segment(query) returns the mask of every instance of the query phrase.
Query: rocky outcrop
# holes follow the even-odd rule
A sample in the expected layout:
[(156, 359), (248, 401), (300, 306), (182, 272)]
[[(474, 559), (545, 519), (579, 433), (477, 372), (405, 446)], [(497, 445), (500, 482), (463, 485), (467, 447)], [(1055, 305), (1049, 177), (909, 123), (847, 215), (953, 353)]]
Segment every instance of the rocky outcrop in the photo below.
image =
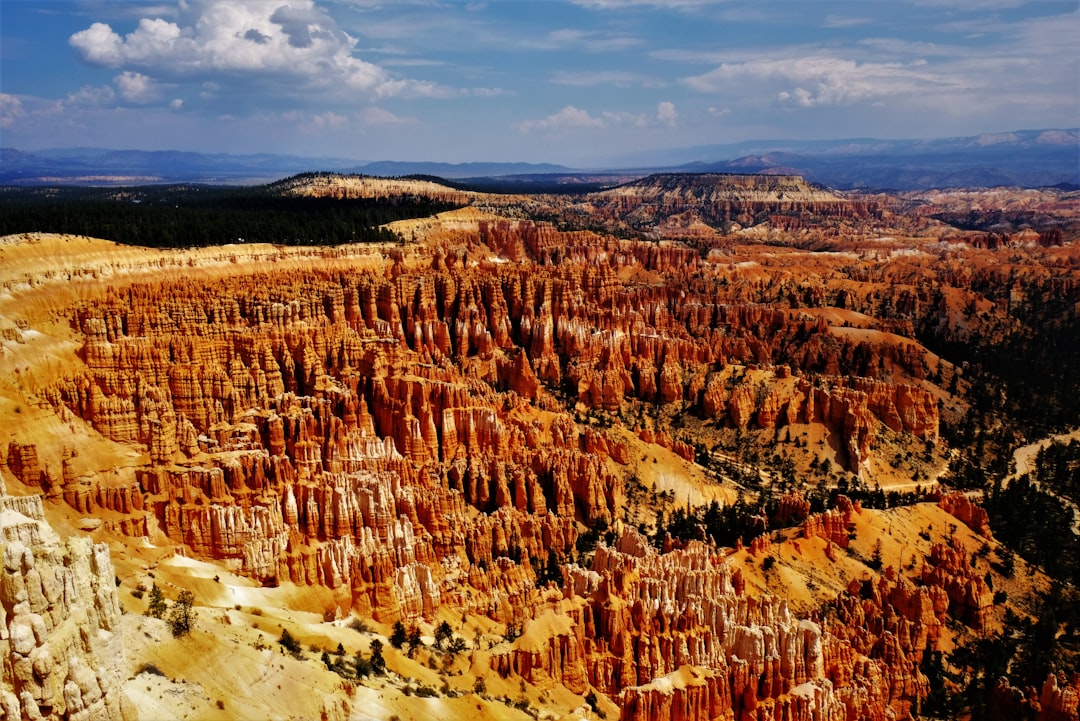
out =
[(835, 217), (869, 217), (879, 214), (881, 209), (876, 203), (853, 201), (831, 191), (814, 187), (798, 176), (784, 175), (696, 174), (657, 174), (624, 185), (587, 196), (589, 216), (612, 231), (629, 229), (655, 233), (662, 229), (670, 237), (692, 237), (702, 232), (691, 232), (698, 225), (723, 233), (730, 230), (765, 222), (791, 230), (801, 227), (800, 216), (808, 214)]
[(807, 517), (802, 526), (802, 538), (808, 538), (817, 537), (826, 539), (831, 543), (843, 548), (847, 548), (849, 544), (851, 522), (853, 512), (862, 512), (857, 503), (853, 504), (847, 497), (842, 495), (837, 497), (835, 507), (820, 513)]
[(6, 463), (13, 475), (26, 485), (34, 487), (41, 486), (43, 478), (43, 473), (39, 463), (36, 445), (28, 443), (22, 443), (12, 440), (8, 444)]
[(776, 374), (758, 375), (758, 380), (739, 382), (729, 390), (731, 375), (714, 374), (704, 389), (702, 409), (707, 416), (726, 420), (741, 429), (753, 425), (762, 429), (773, 429), (794, 423), (813, 423), (822, 425), (842, 438), (849, 470), (857, 472), (870, 455), (878, 422), (894, 431), (907, 432), (926, 440), (936, 440), (939, 428), (939, 418), (935, 398), (927, 390), (906, 384), (893, 385), (867, 378), (844, 379), (833, 385), (814, 384), (802, 378), (786, 380), (784, 370)]
[(1074, 721), (1080, 717), (1080, 674), (1075, 673), (1068, 679), (1059, 674), (1050, 674), (1043, 684), (1041, 689), (1031, 688), (1022, 689), (1011, 686), (1007, 678), (1002, 677), (997, 680), (987, 705), (987, 718), (996, 721), (1019, 718), (1032, 718), (1038, 721)]
[(86, 538), (60, 540), (44, 520), (40, 497), (14, 497), (0, 494), (0, 551), (4, 560), (0, 585), (0, 662), (3, 666), (4, 687), (0, 690), (0, 717), (8, 721), (39, 718), (48, 721), (120, 721), (120, 686), (101, 638), (116, 626), (120, 611), (107, 544), (94, 545)]
[(985, 628), (993, 609), (993, 594), (983, 577), (972, 566), (970, 553), (958, 539), (954, 538), (947, 544), (933, 544), (929, 558), (922, 568), (921, 577), (924, 583), (944, 588), (949, 598), (951, 614), (976, 629)]
[(959, 491), (942, 495), (938, 502), (939, 506), (948, 513), (962, 522), (978, 534), (985, 537), (990, 535), (989, 517), (985, 509), (975, 503), (964, 493)]
[(493, 653), (492, 667), (505, 676), (514, 672), (528, 679), (570, 679), (579, 694), (590, 686), (618, 701), (623, 719), (810, 719), (903, 717), (928, 691), (926, 679), (918, 672), (918, 658), (935, 639), (950, 605), (933, 590), (924, 590), (904, 581), (883, 580), (873, 595), (854, 588), (823, 625), (794, 616), (782, 598), (746, 595), (738, 577), (717, 553), (696, 542), (661, 555), (634, 531), (623, 531), (616, 548), (598, 545), (590, 570), (569, 566), (559, 617), (570, 620), (539, 638), (529, 627), (513, 647)]
[(695, 459), (695, 451), (694, 447), (684, 441), (672, 438), (670, 434), (665, 431), (656, 431), (646, 428), (642, 428), (637, 431), (638, 438), (647, 443), (654, 443), (662, 447), (670, 450), (685, 460), (693, 463)]

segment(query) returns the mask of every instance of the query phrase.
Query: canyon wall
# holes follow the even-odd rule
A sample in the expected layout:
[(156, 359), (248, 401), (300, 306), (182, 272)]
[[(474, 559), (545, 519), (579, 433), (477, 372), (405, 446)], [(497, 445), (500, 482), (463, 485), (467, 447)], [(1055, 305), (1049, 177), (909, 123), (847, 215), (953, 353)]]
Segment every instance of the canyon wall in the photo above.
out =
[(46, 522), (40, 496), (21, 497), (6, 495), (0, 478), (0, 552), (4, 561), (0, 582), (0, 658), (4, 682), (0, 694), (0, 719), (7, 721), (121, 721), (119, 676), (106, 642), (119, 619), (120, 611), (108, 546), (77, 537), (61, 540)]

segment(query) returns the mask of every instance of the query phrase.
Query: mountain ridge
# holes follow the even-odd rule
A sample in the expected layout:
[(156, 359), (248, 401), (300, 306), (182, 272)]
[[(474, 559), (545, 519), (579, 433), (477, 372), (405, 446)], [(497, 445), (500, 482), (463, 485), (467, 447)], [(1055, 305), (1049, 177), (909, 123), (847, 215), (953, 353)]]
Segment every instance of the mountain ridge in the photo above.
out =
[(314, 157), (268, 153), (241, 155), (171, 150), (155, 151), (75, 148), (29, 151), (0, 147), (0, 185), (98, 184), (107, 185), (189, 182), (220, 184), (252, 184), (314, 170), (382, 176), (426, 175), (511, 188), (527, 186), (568, 187), (595, 182), (599, 176), (641, 176), (662, 172), (722, 172), (799, 174), (812, 182), (841, 189), (884, 189), (907, 190), (950, 187), (1008, 185), (1038, 187), (1080, 182), (1080, 129), (1041, 129), (936, 139), (760, 140), (639, 152), (596, 162), (595, 167), (575, 168), (552, 163), (479, 161), (460, 163), (382, 160), (369, 161), (327, 156)]

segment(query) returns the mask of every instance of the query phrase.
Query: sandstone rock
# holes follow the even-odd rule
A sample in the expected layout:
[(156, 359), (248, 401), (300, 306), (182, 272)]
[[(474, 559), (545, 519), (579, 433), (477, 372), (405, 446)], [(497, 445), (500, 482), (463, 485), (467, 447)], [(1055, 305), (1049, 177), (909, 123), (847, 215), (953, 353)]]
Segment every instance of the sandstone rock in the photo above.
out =
[[(103, 662), (106, 651), (100, 642), (99, 631), (113, 628), (121, 614), (107, 545), (94, 546), (86, 538), (72, 538), (62, 543), (47, 526), (27, 545), (21, 540), (14, 540), (5, 533), (0, 548), (4, 561), (0, 586), (0, 620), (6, 620), (3, 636), (8, 639), (0, 647), (4, 654), (5, 686), (0, 702), (5, 719), (119, 721), (119, 685), (108, 675), (88, 674), (93, 683), (85, 683), (78, 698), (70, 693), (65, 678), (79, 677), (80, 669)], [(37, 509), (30, 508), (31, 522), (45, 527), (39, 497), (17, 498), (0, 494), (0, 511), (5, 521), (31, 500), (37, 500)]]

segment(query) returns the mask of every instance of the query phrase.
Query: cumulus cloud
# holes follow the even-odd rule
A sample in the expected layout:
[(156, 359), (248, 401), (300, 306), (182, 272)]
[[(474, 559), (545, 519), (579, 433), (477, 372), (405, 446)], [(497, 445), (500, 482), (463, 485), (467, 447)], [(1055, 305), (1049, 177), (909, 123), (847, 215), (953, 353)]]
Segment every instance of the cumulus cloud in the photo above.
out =
[(64, 101), (65, 105), (76, 107), (87, 107), (102, 106), (110, 104), (115, 100), (116, 94), (111, 86), (83, 86), (78, 90), (69, 94)]
[(573, 106), (566, 106), (559, 111), (542, 119), (525, 121), (519, 124), (519, 128), (524, 134), (536, 130), (541, 130), (557, 128), (602, 128), (605, 124), (604, 119), (591, 116), (587, 111), (579, 109)]
[(339, 89), (372, 93), (381, 96), (446, 97), (454, 91), (429, 83), (391, 77), (383, 68), (352, 56), (358, 42), (338, 27), (335, 21), (310, 0), (267, 2), (263, 0), (223, 0), (219, 2), (195, 2), (180, 7), (190, 10), (179, 22), (157, 18), (142, 18), (133, 31), (123, 36), (106, 23), (97, 22), (70, 36), (69, 43), (84, 61), (96, 65), (115, 68), (132, 68), (159, 77), (183, 77), (226, 73), (234, 75), (292, 79), (297, 89)]
[(658, 104), (657, 114), (657, 118), (660, 123), (670, 126), (674, 126), (677, 121), (677, 112), (674, 104), (668, 101), (663, 101)]
[(8, 128), (14, 126), (18, 120), (26, 114), (21, 101), (17, 96), (4, 93), (0, 93), (0, 128)]
[(137, 72), (126, 71), (113, 78), (122, 98), (130, 102), (142, 104), (156, 100), (160, 95), (160, 90), (157, 84), (149, 77)]
[(300, 128), (305, 132), (318, 134), (325, 131), (337, 129), (345, 127), (349, 120), (344, 116), (332, 111), (328, 111), (324, 113), (311, 115), (305, 122), (301, 123)]
[(715, 93), (731, 90), (748, 81), (756, 83), (772, 83), (779, 88), (775, 95), (781, 102), (807, 107), (822, 105), (841, 105), (883, 97), (946, 89), (958, 85), (953, 81), (929, 71), (922, 60), (909, 63), (859, 63), (853, 60), (824, 56), (726, 63), (707, 73), (685, 79), (686, 85), (701, 92)]
[(586, 111), (571, 105), (563, 108), (558, 112), (541, 119), (524, 121), (517, 126), (522, 133), (537, 131), (578, 128), (583, 129), (595, 129), (621, 127), (634, 127), (641, 128), (659, 125), (673, 126), (677, 119), (677, 112), (673, 103), (665, 101), (658, 104), (656, 116), (640, 113), (618, 112), (607, 111), (595, 116)]

